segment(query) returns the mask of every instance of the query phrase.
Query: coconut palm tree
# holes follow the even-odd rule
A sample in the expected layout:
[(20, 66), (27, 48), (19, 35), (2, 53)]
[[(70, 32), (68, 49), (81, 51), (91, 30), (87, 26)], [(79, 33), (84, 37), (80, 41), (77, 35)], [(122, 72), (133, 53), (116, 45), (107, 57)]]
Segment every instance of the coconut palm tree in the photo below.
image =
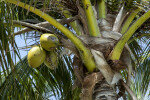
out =
[[(150, 11), (149, 9), (150, 1), (148, 0), (74, 0), (0, 0), (0, 27), (1, 31), (0, 38), (0, 96), (1, 100), (48, 100), (53, 98), (63, 100), (115, 100), (119, 99), (128, 100), (132, 99), (136, 100), (140, 99), (143, 100), (145, 96), (149, 95), (150, 69), (149, 67), (150, 63), (149, 55), (150, 45), (149, 32)], [(28, 50), (35, 45), (40, 45), (40, 36), (45, 33), (57, 35), (60, 42), (53, 52), (55, 52), (57, 56), (57, 64), (54, 69), (55, 70), (49, 68), (43, 63), (37, 68), (33, 68), (29, 66), (27, 56), (21, 58), (20, 49)], [(27, 44), (23, 47), (19, 48), (16, 42), (16, 38), (18, 35), (22, 36)], [(19, 62), (15, 63), (18, 57)]]

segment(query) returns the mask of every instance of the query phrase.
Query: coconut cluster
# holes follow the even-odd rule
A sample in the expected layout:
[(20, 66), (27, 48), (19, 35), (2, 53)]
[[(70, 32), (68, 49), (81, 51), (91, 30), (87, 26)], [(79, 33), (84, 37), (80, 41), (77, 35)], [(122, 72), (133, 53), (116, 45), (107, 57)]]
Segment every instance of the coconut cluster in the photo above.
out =
[(35, 68), (39, 67), (44, 61), (44, 63), (48, 68), (49, 68), (53, 70), (57, 67), (57, 52), (56, 54), (55, 50), (59, 44), (59, 40), (58, 40), (57, 36), (53, 35), (55, 34), (46, 33), (44, 34), (42, 34), (40, 38), (40, 46), (36, 46), (32, 47), (28, 53), (28, 58), (27, 56), (29, 66)]

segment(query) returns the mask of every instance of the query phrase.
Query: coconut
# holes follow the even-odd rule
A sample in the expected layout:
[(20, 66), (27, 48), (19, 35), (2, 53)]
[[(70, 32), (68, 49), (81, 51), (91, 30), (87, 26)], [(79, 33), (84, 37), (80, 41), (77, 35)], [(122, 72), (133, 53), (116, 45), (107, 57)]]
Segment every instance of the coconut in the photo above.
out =
[(55, 50), (55, 49), (58, 45), (59, 44), (59, 40), (58, 40), (57, 36), (53, 35), (55, 34), (50, 34), (47, 33), (43, 34), (42, 34), (40, 38), (40, 43), (42, 47), (43, 48), (48, 51), (52, 51)]
[(54, 70), (57, 66), (57, 56), (56, 52), (50, 51), (52, 52), (47, 52), (46, 58), (44, 62), (45, 65), (52, 70)]
[(29, 66), (34, 67), (32, 68), (36, 68), (40, 66), (44, 61), (46, 57), (46, 51), (42, 48), (39, 46), (36, 46), (32, 47), (28, 53), (28, 59), (27, 57)]

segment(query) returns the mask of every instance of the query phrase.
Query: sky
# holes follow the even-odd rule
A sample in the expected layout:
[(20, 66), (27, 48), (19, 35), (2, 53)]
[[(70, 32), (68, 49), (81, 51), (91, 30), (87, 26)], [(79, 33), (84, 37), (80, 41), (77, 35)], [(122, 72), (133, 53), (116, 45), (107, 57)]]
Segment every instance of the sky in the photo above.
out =
[[(20, 35), (17, 36), (15, 36), (15, 40), (18, 47), (21, 47), (26, 46), (25, 41), (22, 36), (22, 39)], [(28, 51), (22, 49), (18, 50), (20, 51), (21, 57), (22, 58), (28, 54)], [(17, 63), (19, 60), (19, 58), (17, 58)]]

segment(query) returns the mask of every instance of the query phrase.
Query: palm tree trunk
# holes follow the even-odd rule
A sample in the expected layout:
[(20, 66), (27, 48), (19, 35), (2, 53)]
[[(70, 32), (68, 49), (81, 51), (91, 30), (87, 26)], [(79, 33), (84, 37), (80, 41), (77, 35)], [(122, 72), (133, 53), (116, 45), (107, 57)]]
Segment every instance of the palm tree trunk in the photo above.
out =
[(117, 100), (117, 96), (116, 91), (106, 82), (107, 81), (103, 79), (103, 80), (100, 81), (95, 85), (93, 93), (93, 100)]
[(87, 75), (84, 79), (82, 85), (82, 91), (80, 96), (81, 100), (117, 100), (117, 95), (115, 89), (111, 88), (113, 87), (109, 85), (106, 81), (103, 76), (100, 72), (94, 72), (94, 73)]

